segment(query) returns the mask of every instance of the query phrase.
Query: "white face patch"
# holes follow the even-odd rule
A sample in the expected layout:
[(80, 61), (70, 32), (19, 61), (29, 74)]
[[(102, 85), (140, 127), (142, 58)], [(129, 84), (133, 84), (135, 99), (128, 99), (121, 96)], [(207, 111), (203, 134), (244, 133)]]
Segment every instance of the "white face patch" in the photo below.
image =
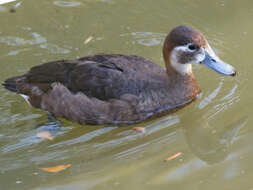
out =
[(172, 67), (178, 72), (183, 75), (187, 74), (191, 74), (192, 72), (192, 68), (191, 64), (182, 64), (178, 62), (177, 53), (175, 50), (175, 48), (171, 53), (170, 62)]
[[(196, 64), (202, 62), (205, 58), (205, 50), (202, 48), (200, 49), (198, 54), (194, 55), (194, 52), (197, 50), (191, 50), (188, 46), (192, 44), (187, 44), (183, 46), (178, 46), (173, 49), (171, 53), (170, 62), (172, 67), (178, 72), (183, 75), (192, 73), (192, 68), (191, 64)], [(185, 51), (185, 53), (192, 53), (192, 56), (194, 56), (189, 62), (183, 63), (180, 62), (180, 56), (183, 56)]]

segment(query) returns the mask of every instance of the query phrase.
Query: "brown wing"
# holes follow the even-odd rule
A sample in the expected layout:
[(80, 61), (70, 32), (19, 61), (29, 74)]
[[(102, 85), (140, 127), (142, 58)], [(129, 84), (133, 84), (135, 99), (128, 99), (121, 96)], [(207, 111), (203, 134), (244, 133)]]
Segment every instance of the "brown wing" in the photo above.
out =
[(106, 100), (114, 98), (116, 99), (125, 94), (131, 94), (136, 95), (140, 94), (143, 90), (152, 88), (152, 85), (162, 82), (158, 76), (160, 77), (159, 73), (164, 72), (159, 66), (143, 58), (135, 56), (119, 55), (93, 55), (95, 56), (86, 57), (76, 60), (65, 60), (46, 63), (32, 68), (25, 76), (25, 83), (33, 84), (46, 93), (51, 87), (52, 83), (58, 82), (62, 84), (74, 93), (82, 92), (89, 97), (94, 97), (102, 100)]

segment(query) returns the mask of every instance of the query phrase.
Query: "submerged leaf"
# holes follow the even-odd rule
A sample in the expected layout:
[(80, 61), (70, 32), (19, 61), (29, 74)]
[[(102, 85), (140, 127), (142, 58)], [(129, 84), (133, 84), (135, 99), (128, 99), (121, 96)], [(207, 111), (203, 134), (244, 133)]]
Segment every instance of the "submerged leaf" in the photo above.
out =
[(138, 132), (145, 133), (145, 128), (141, 127), (133, 127), (132, 130), (134, 130)]
[(167, 162), (176, 158), (182, 154), (182, 152), (179, 152), (165, 159), (164, 161)]
[(93, 36), (89, 36), (84, 42), (84, 44), (88, 44), (91, 40), (93, 40), (94, 37)]
[(38, 132), (36, 135), (36, 137), (50, 140), (53, 140), (53, 137), (52, 137), (50, 132), (48, 131), (40, 131), (42, 132)]
[(52, 167), (46, 168), (40, 168), (41, 170), (54, 173), (61, 172), (61, 171), (66, 169), (70, 167), (71, 165), (72, 164), (67, 164), (65, 165), (60, 165)]

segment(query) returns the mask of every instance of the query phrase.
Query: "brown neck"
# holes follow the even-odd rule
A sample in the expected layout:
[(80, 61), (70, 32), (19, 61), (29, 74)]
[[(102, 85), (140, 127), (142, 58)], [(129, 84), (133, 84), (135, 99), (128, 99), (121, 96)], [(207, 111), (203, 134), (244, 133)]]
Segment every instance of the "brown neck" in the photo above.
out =
[(170, 55), (169, 51), (170, 53), (172, 49), (173, 48), (169, 46), (169, 43), (166, 43), (167, 39), (166, 38), (163, 46), (163, 55), (164, 61), (168, 75), (173, 75), (177, 74), (177, 71), (173, 68), (172, 67), (170, 61)]
[(197, 94), (201, 93), (199, 92), (201, 91), (199, 86), (193, 73), (183, 75), (179, 73), (171, 66), (170, 59), (170, 53), (172, 48), (168, 46), (168, 43), (164, 43), (163, 50), (163, 56), (166, 68), (167, 73), (169, 78), (169, 82), (171, 87), (175, 85), (176, 85), (175, 88), (180, 89), (181, 92), (187, 96), (192, 99), (195, 99)]

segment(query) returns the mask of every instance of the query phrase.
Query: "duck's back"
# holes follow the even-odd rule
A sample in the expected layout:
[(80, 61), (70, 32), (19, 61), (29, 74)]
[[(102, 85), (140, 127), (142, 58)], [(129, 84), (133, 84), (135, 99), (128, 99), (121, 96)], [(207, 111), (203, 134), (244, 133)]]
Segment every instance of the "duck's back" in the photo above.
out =
[(165, 71), (158, 65), (142, 57), (129, 55), (109, 54), (102, 54), (100, 55), (96, 55), (84, 57), (77, 60), (64, 60), (46, 63), (32, 68), (25, 76), (25, 82), (35, 84), (42, 90), (46, 91), (50, 88), (52, 83), (58, 82), (62, 84), (74, 93), (83, 92), (88, 96), (97, 98), (103, 100), (107, 100), (113, 98), (119, 98), (124, 94), (129, 93), (137, 96), (141, 91), (156, 88), (155, 83), (163, 83), (166, 81), (163, 80), (166, 75)]
[(106, 100), (114, 98), (119, 98), (123, 95), (129, 93), (127, 94), (139, 95), (144, 90), (156, 88), (155, 84), (160, 83), (164, 84), (164, 77), (167, 77), (166, 73), (161, 67), (154, 63), (144, 58), (138, 56), (128, 55), (117, 55), (98, 55), (85, 57), (80, 59), (78, 64), (69, 77), (71, 81), (68, 87), (71, 91), (76, 92), (80, 91), (85, 93), (88, 97), (95, 97), (102, 100)]

